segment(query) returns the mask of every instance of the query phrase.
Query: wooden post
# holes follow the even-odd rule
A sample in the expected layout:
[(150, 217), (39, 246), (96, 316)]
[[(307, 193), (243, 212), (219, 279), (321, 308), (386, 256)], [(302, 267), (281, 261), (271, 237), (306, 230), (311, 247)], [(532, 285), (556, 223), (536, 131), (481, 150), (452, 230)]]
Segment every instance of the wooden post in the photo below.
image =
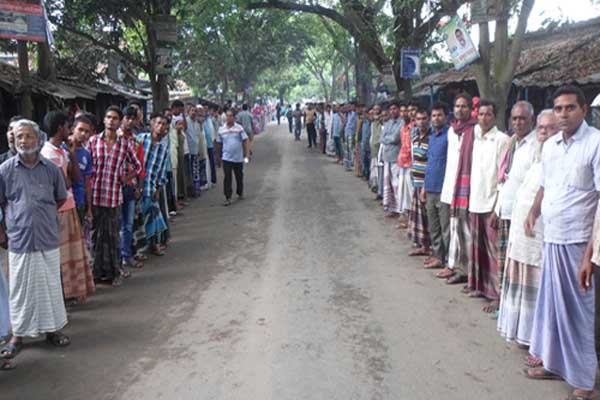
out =
[(31, 119), (33, 116), (33, 105), (31, 95), (32, 92), (31, 87), (31, 79), (29, 71), (29, 62), (27, 45), (27, 41), (18, 41), (17, 47), (18, 49), (18, 59), (20, 79), (19, 86), (18, 95), (20, 99), (20, 114), (27, 119)]

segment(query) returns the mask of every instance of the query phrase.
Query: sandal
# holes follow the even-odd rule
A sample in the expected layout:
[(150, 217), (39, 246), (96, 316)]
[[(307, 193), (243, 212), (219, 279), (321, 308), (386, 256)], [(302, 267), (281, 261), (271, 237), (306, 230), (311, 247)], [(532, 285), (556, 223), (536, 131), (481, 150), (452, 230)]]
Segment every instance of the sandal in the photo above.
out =
[(123, 264), (119, 270), (120, 276), (125, 279), (127, 279), (131, 277), (131, 273)]
[(55, 332), (46, 334), (46, 341), (56, 347), (66, 347), (71, 344), (70, 338), (66, 335), (59, 331)]
[(523, 371), (525, 375), (528, 379), (537, 380), (562, 380), (561, 377), (546, 370), (542, 367), (535, 368), (525, 368)]
[(0, 362), (0, 371), (8, 371), (13, 370), (17, 367), (16, 366), (8, 361), (4, 361)]
[(598, 400), (600, 397), (597, 391), (591, 391), (591, 392), (584, 394), (577, 394), (573, 392), (564, 400)]
[(123, 267), (129, 267), (137, 269), (139, 269), (143, 268), (143, 264), (142, 262), (135, 259), (135, 257), (131, 257), (131, 258), (124, 260), (123, 259), (122, 265), (123, 263)]
[(445, 268), (445, 269), (439, 272), (435, 275), (438, 278), (443, 279), (447, 279), (454, 275), (454, 271), (448, 268)]
[(134, 260), (142, 262), (147, 260), (149, 259), (148, 256), (144, 254), (139, 253), (134, 256)]
[(0, 351), (0, 355), (2, 355), (2, 358), (10, 360), (16, 357), (22, 349), (23, 345), (21, 341), (17, 342), (8, 342)]
[(151, 254), (155, 255), (156, 256), (164, 256), (165, 254), (164, 250), (163, 249), (159, 247), (156, 247), (151, 250)]
[(123, 278), (120, 276), (116, 276), (118, 277), (113, 278), (111, 284), (112, 287), (118, 287), (122, 286), (123, 282)]
[(418, 249), (413, 250), (408, 253), (408, 256), (429, 256), (431, 252), (422, 248), (418, 248)]
[(442, 262), (438, 260), (438, 261), (431, 263), (429, 263), (425, 264), (423, 268), (426, 269), (438, 269), (443, 267), (443, 263)]

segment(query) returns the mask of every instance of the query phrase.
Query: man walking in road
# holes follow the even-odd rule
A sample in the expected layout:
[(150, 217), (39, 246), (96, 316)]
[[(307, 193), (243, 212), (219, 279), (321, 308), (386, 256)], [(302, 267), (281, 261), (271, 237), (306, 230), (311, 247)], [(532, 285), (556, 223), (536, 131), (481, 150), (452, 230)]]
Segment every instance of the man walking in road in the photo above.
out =
[(228, 110), (226, 114), (226, 124), (220, 128), (216, 140), (216, 150), (217, 166), (223, 165), (224, 177), (224, 191), (225, 199), (224, 206), (228, 206), (231, 204), (232, 188), (232, 171), (235, 175), (236, 183), (236, 192), (239, 199), (243, 199), (243, 165), (248, 156), (248, 145), (249, 139), (243, 127), (235, 122), (235, 116), (233, 110)]
[(312, 104), (308, 104), (307, 110), (305, 116), (305, 121), (308, 139), (308, 148), (316, 147), (316, 140), (317, 134), (315, 124), (316, 116), (316, 112)]
[(294, 130), (295, 140), (298, 141), (300, 140), (302, 125), (302, 119), (303, 113), (301, 109), (300, 108), (300, 103), (296, 103), (296, 108), (293, 112), (292, 117), (293, 115), (294, 125)]

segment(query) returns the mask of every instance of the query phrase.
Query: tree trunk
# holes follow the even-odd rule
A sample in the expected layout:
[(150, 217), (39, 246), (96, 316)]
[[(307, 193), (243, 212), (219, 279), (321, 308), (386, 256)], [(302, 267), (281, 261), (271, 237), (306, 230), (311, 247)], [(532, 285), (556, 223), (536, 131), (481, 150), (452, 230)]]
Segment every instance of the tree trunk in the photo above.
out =
[(336, 69), (336, 65), (335, 60), (332, 62), (331, 71), (331, 84), (330, 99), (328, 99), (328, 103), (329, 102), (335, 101), (336, 97), (337, 86), (336, 81), (336, 72), (335, 74)]
[(362, 47), (357, 45), (355, 48), (356, 59), (355, 57), (355, 80), (356, 94), (358, 98), (358, 102), (364, 104), (369, 104), (373, 90), (372, 79), (370, 71), (370, 61), (366, 53), (362, 51)]
[(32, 84), (29, 69), (29, 61), (27, 45), (27, 41), (18, 41), (17, 47), (18, 49), (18, 62), (19, 66), (20, 80), (17, 91), (17, 97), (19, 97), (20, 103), (20, 113), (24, 118), (31, 119), (33, 116), (33, 105), (31, 96), (32, 92), (31, 87)]
[(347, 102), (350, 102), (350, 79), (349, 64), (347, 63), (345, 63), (345, 72), (344, 70), (345, 76), (345, 80), (346, 98)]
[(56, 80), (56, 67), (53, 55), (50, 49), (48, 42), (40, 42), (37, 44), (38, 58), (38, 72), (40, 77), (48, 81), (55, 82)]

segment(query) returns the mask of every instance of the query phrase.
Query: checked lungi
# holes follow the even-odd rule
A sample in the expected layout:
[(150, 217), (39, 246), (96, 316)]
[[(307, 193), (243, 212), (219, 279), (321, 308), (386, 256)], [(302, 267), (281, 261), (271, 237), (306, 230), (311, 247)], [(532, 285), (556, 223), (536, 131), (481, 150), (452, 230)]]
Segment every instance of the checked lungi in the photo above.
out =
[(430, 239), (428, 229), (428, 224), (426, 208), (426, 204), (422, 202), (419, 196), (419, 190), (414, 190), (411, 203), (411, 207), (409, 213), (408, 226), (408, 230), (407, 234), (409, 239), (412, 239), (413, 243), (416, 247), (420, 247), (429, 248), (430, 244)]

